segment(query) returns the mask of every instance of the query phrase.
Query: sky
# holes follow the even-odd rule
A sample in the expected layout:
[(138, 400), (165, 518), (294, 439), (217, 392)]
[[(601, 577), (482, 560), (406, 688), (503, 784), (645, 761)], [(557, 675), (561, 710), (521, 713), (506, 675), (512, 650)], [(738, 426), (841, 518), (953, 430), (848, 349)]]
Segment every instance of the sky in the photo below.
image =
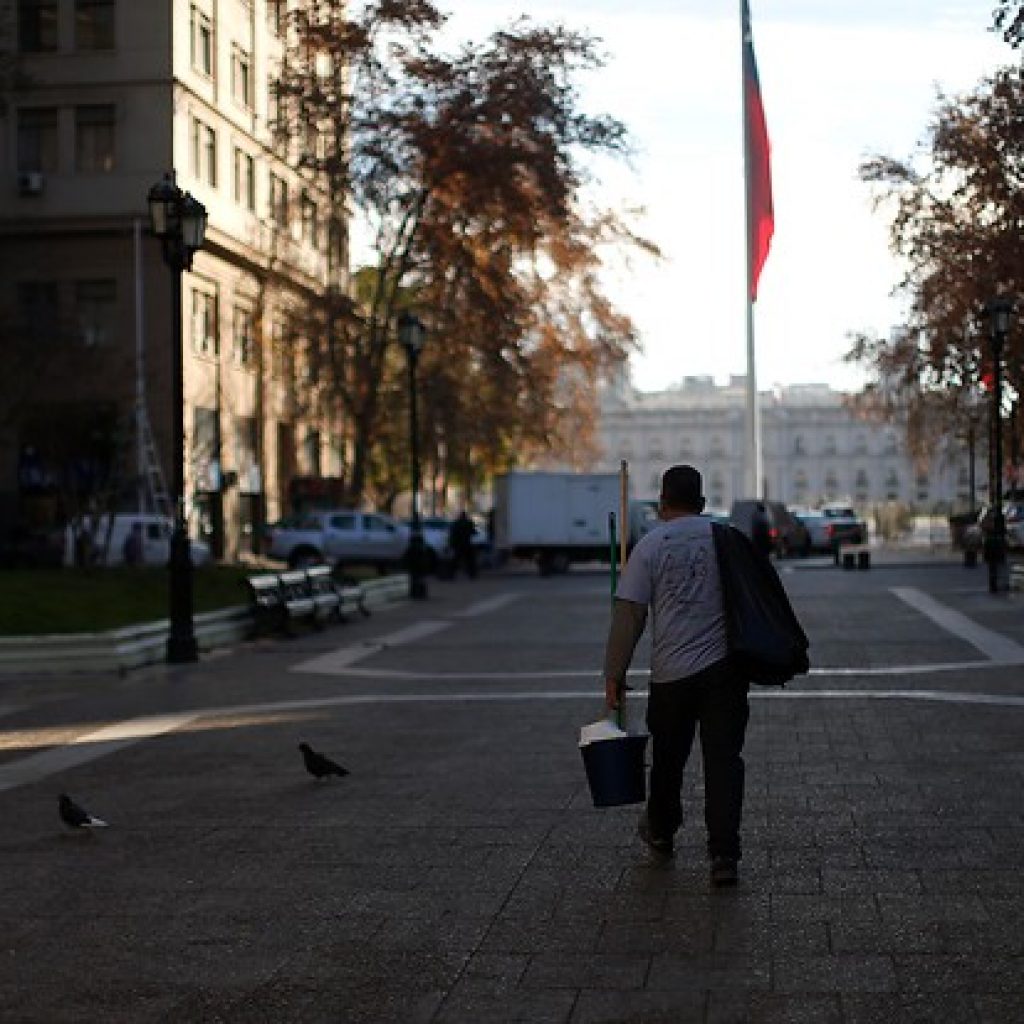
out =
[[(992, 4), (985, 0), (750, 0), (754, 45), (771, 143), (775, 233), (754, 312), (757, 381), (761, 390), (776, 384), (827, 383), (840, 390), (857, 390), (864, 372), (843, 362), (852, 331), (887, 332), (900, 322), (902, 303), (892, 294), (901, 270), (888, 251), (888, 222), (871, 208), (870, 192), (857, 176), (863, 158), (877, 153), (907, 159), (918, 149), (937, 106), (937, 89), (950, 96), (973, 90), (993, 69), (1020, 59), (989, 27)], [(632, 360), (633, 383), (642, 390), (660, 390), (690, 375), (711, 375), (719, 381), (746, 372), (745, 271), (739, 0), (440, 0), (451, 17), (447, 30), (452, 39), (479, 39), (524, 13), (541, 23), (560, 22), (600, 38), (607, 67), (580, 79), (583, 110), (613, 115), (627, 126), (635, 152), (628, 165), (602, 160), (591, 167), (598, 179), (587, 196), (606, 208), (644, 210), (634, 224), (663, 251), (663, 261), (633, 260), (631, 268), (609, 267), (607, 292), (637, 324), (643, 351)]]

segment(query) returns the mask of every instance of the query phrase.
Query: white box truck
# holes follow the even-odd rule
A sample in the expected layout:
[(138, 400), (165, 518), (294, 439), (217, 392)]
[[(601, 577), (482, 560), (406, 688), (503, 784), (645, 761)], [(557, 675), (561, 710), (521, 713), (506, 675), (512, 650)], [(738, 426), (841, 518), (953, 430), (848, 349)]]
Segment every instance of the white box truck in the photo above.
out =
[(609, 514), (614, 512), (619, 521), (620, 488), (619, 475), (614, 473), (531, 472), (518, 471), (497, 476), (494, 483), (494, 524), (496, 549), (502, 556), (535, 559), (542, 575), (567, 571), (571, 563), (599, 560), (607, 562), (610, 557)]

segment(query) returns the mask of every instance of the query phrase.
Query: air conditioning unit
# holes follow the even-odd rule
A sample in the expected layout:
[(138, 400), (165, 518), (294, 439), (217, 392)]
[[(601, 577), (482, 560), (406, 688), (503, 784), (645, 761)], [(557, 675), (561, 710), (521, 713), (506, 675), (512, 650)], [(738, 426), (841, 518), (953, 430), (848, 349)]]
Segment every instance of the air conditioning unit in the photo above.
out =
[(18, 174), (18, 190), (20, 195), (38, 195), (42, 193), (44, 185), (44, 175), (40, 172), (22, 172)]

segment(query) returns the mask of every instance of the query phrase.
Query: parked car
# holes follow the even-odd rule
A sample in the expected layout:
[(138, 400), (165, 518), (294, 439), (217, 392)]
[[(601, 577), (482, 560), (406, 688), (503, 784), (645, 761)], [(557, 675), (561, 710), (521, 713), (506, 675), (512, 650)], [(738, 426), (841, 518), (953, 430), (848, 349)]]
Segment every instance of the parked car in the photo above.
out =
[(804, 526), (808, 533), (808, 552), (818, 552), (833, 553), (836, 545), (834, 526), (832, 520), (820, 511), (801, 511), (794, 513), (795, 518)]
[(741, 499), (733, 502), (730, 512), (730, 522), (751, 538), (756, 507), (759, 503), (764, 505), (768, 521), (769, 534), (772, 544), (772, 550), (779, 558), (806, 554), (810, 548), (810, 542), (807, 530), (782, 502), (756, 499)]
[(849, 544), (862, 544), (867, 542), (868, 537), (867, 524), (859, 518), (855, 510), (850, 505), (836, 504), (826, 504), (820, 511), (826, 517), (832, 526), (832, 537), (834, 545)]
[(333, 565), (366, 564), (375, 566), (381, 571), (402, 562), (408, 548), (409, 530), (405, 525), (384, 514), (347, 509), (330, 509), (310, 512), (287, 520), (270, 529), (269, 557), (284, 560), (294, 568), (325, 562)]
[[(976, 522), (964, 528), (962, 541), (964, 549), (979, 552), (983, 550), (984, 542), (992, 536), (994, 515), (991, 505), (983, 505), (980, 510)], [(1010, 501), (1003, 504), (1006, 542), (1008, 549), (1024, 549), (1024, 501)]]
[[(134, 529), (138, 527), (138, 542), (133, 558), (141, 565), (155, 566), (168, 565), (170, 558), (170, 543), (174, 525), (168, 517), (156, 514), (120, 513), (114, 515), (112, 523), (107, 515), (100, 516), (94, 521), (87, 519), (74, 528), (70, 525), (65, 529), (64, 560), (65, 565), (77, 564), (75, 544), (86, 542), (92, 551), (90, 562), (108, 566), (124, 565), (126, 561), (126, 542)], [(191, 561), (194, 566), (202, 566), (211, 562), (211, 550), (208, 544), (195, 538), (189, 538)]]

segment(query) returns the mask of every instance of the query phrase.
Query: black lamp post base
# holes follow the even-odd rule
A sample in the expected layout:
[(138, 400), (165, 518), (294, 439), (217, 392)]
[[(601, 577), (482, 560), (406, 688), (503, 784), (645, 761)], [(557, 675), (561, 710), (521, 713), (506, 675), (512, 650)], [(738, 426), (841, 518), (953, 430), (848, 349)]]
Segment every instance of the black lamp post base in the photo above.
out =
[(428, 595), (426, 582), (420, 578), (412, 578), (410, 581), (409, 595), (411, 599), (426, 599)]
[(166, 651), (166, 662), (174, 664), (194, 663), (199, 661), (198, 645), (194, 636), (176, 636), (172, 634), (168, 639)]

